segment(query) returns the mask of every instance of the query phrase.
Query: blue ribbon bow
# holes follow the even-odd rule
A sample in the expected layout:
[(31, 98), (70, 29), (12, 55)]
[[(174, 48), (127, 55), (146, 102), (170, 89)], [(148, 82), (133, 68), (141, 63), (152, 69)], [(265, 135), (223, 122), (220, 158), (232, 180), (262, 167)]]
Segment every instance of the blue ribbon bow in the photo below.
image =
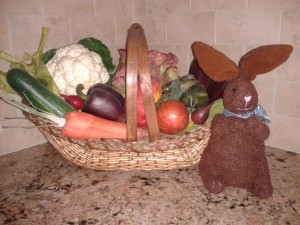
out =
[(256, 116), (260, 118), (264, 123), (269, 124), (271, 123), (271, 119), (268, 117), (266, 112), (261, 105), (258, 105), (252, 112), (248, 112), (244, 114), (238, 114), (231, 112), (226, 109), (224, 109), (224, 116), (231, 117), (229, 116), (234, 116), (240, 118), (248, 118), (254, 116)]

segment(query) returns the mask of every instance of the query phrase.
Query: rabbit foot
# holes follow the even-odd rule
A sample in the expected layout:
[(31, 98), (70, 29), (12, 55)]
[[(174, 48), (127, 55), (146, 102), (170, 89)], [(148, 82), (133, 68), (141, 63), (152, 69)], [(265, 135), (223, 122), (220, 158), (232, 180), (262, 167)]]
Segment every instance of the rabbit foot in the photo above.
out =
[(216, 194), (218, 194), (224, 191), (225, 187), (225, 185), (218, 179), (211, 179), (210, 182), (204, 182), (204, 185), (209, 192)]
[(272, 185), (268, 184), (269, 185), (257, 184), (255, 185), (254, 185), (251, 191), (254, 195), (262, 199), (265, 199), (272, 196), (273, 192), (273, 188)]

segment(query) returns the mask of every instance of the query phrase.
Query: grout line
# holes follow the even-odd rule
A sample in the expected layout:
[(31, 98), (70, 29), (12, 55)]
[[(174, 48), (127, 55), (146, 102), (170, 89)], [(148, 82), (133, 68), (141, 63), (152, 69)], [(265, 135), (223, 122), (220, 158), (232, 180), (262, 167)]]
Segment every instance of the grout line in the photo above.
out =
[(217, 26), (218, 16), (218, 12), (216, 9), (215, 14), (215, 18), (214, 33), (214, 42), (216, 45), (217, 41)]
[(166, 15), (165, 18), (165, 44), (169, 43), (168, 42), (168, 15)]
[(276, 96), (278, 84), (278, 80), (276, 79), (275, 78), (275, 83), (273, 91), (272, 104), (272, 114), (275, 114), (275, 109), (276, 107), (275, 106)]
[(119, 43), (119, 41), (117, 37), (117, 16), (114, 16), (114, 45), (120, 44)]
[(68, 19), (68, 23), (69, 35), (69, 43), (72, 43), (73, 41), (73, 35), (71, 27), (72, 27), (72, 21), (69, 15), (67, 18)]
[(44, 15), (44, 0), (41, 0), (40, 4), (41, 2), (41, 15)]
[(93, 0), (93, 14), (95, 17), (96, 8), (96, 4), (95, 0)]
[(11, 27), (10, 18), (9, 16), (5, 16), (5, 19), (8, 26), (8, 37), (9, 41), (8, 39), (9, 43), (9, 51), (13, 51), (12, 36), (12, 31)]
[(283, 8), (281, 8), (280, 11), (279, 27), (278, 39), (278, 43), (281, 43), (282, 37), (282, 22), (283, 12)]

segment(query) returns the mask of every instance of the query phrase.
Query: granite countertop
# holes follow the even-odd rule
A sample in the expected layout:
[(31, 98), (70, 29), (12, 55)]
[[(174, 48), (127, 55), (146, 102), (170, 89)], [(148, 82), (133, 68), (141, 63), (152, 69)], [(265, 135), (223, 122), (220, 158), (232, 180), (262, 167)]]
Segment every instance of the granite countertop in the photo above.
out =
[(273, 148), (267, 147), (266, 152), (269, 163), (274, 192), (271, 198), (262, 201), (243, 189), (227, 188), (224, 193), (216, 195), (208, 193), (203, 186), (196, 166), (180, 169), (165, 171), (132, 171), (128, 172), (114, 171), (95, 171), (78, 167), (67, 161), (49, 144), (44, 144), (0, 157), (0, 224), (43, 225), (75, 225), (96, 224), (115, 225), (119, 224), (146, 225), (179, 225), (183, 224), (192, 225), (210, 224), (269, 225), (279, 224), (281, 225), (300, 224), (300, 155)]

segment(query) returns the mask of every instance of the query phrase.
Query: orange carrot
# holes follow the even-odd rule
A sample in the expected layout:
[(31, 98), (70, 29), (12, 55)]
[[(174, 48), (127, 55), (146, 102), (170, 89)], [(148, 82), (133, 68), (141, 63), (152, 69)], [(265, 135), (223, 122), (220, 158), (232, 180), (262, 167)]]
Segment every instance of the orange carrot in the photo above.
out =
[[(105, 119), (86, 113), (77, 111), (67, 112), (64, 117), (66, 122), (62, 127), (62, 132), (65, 136), (73, 138), (82, 139), (104, 138), (106, 139), (110, 138), (115, 139), (126, 139), (126, 124), (124, 123), (109, 120)], [(138, 129), (137, 137), (144, 137), (148, 135), (148, 131), (144, 129)]]
[[(7, 103), (16, 107), (28, 113), (41, 117), (45, 118), (53, 122), (56, 126), (61, 128), (63, 134), (68, 137), (80, 139), (91, 139), (95, 138), (114, 139), (126, 139), (126, 124), (101, 118), (90, 114), (78, 111), (74, 111), (65, 113), (64, 118), (59, 117), (55, 115), (39, 111), (29, 106), (15, 100), (11, 100), (0, 96), (0, 100), (2, 100)], [(137, 128), (137, 137), (139, 138), (148, 136), (148, 130)]]

